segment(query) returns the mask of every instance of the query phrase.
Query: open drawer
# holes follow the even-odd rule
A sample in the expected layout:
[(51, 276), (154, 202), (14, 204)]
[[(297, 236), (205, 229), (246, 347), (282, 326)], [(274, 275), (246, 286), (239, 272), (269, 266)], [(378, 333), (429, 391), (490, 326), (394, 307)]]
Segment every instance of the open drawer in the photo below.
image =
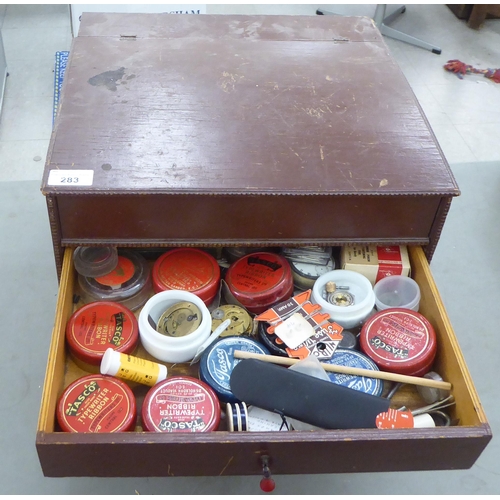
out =
[[(261, 455), (269, 455), (272, 474), (333, 473), (452, 469), (464, 469), (472, 466), (491, 438), (491, 431), (430, 270), (428, 262), (421, 247), (410, 247), (412, 276), (419, 284), (421, 291), (420, 312), (433, 324), (438, 340), (438, 353), (433, 368), (452, 384), (456, 405), (449, 411), (455, 426), (420, 429), (379, 430), (375, 429), (242, 433), (222, 431), (195, 434), (164, 434), (137, 431), (111, 434), (73, 434), (58, 431), (55, 415), (58, 396), (68, 384), (85, 373), (75, 365), (67, 355), (65, 343), (65, 327), (74, 307), (73, 298), (76, 281), (72, 258), (73, 250), (68, 247), (65, 251), (54, 328), (49, 354), (36, 440), (36, 446), (44, 475), (53, 477), (76, 476), (181, 476), (258, 475), (262, 473)], [(404, 404), (410, 408), (423, 405), (415, 389), (405, 385), (395, 396), (393, 408)], [(197, 377), (197, 368), (186, 363), (172, 367), (170, 374), (189, 374)]]

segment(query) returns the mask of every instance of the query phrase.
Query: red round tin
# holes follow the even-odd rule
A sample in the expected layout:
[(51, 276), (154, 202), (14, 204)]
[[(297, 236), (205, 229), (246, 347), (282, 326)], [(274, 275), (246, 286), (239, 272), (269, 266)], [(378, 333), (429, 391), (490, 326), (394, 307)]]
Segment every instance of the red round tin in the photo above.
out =
[(172, 377), (156, 385), (147, 393), (142, 406), (142, 419), (145, 430), (152, 432), (207, 432), (217, 429), (220, 421), (220, 407), (219, 402), (213, 390), (206, 384), (192, 377)]
[(242, 257), (229, 267), (225, 279), (230, 291), (237, 300), (249, 311), (256, 314), (262, 313), (277, 303), (287, 299), (293, 294), (293, 278), (290, 266), (287, 260), (278, 254), (266, 252), (259, 252)]
[(131, 389), (123, 382), (113, 377), (102, 375), (90, 375), (78, 379), (65, 389), (58, 402), (57, 419), (62, 430), (68, 432), (75, 432), (100, 433), (134, 431), (136, 419), (136, 402)]
[(206, 252), (193, 248), (179, 248), (167, 252), (158, 258), (154, 264), (152, 273), (153, 279), (153, 286), (156, 293), (167, 290), (184, 290), (194, 293), (208, 305), (213, 301), (219, 289), (220, 281), (220, 268), (215, 258)]
[(69, 349), (75, 358), (87, 364), (99, 366), (106, 349), (111, 348), (121, 353), (131, 354), (135, 349), (139, 340), (139, 334), (138, 323), (133, 313), (127, 307), (115, 302), (104, 301), (91, 303), (77, 310), (69, 319), (66, 329), (66, 337)]
[(437, 347), (435, 331), (427, 319), (421, 314), (410, 309), (396, 308), (390, 308), (375, 314), (364, 324), (360, 336), (360, 345), (363, 352), (367, 355), (383, 370), (408, 375), (421, 376), (431, 369), (436, 353)]

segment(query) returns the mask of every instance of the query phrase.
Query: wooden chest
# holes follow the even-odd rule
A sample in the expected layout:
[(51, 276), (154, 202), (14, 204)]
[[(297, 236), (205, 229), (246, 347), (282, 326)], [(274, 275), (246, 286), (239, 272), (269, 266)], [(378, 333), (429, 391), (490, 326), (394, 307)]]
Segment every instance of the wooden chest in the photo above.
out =
[[(109, 14), (83, 14), (79, 36), (73, 40), (60, 107), (49, 149), (41, 192), (47, 197), (60, 290), (37, 436), (37, 448), (45, 476), (95, 475), (128, 476), (260, 474), (262, 454), (271, 456), (273, 473), (305, 473), (470, 468), (490, 439), (491, 432), (428, 266), (452, 199), (460, 193), (446, 161), (409, 86), (369, 18), (245, 16), (189, 16)], [(453, 384), (456, 406), (452, 414), (458, 425), (446, 428), (387, 431), (363, 430), (274, 433), (229, 433), (224, 431), (180, 436), (137, 432), (114, 435), (67, 434), (55, 431), (55, 403), (60, 392), (79, 373), (65, 353), (64, 328), (73, 308), (74, 274), (71, 249), (80, 244), (150, 247), (195, 246), (208, 247), (233, 246), (339, 245), (357, 243), (410, 244), (413, 275), (422, 289), (421, 311), (438, 331), (439, 347), (436, 370)], [(126, 465), (119, 459), (126, 452), (137, 458)], [(411, 388), (402, 395), (408, 402), (417, 402)], [(339, 453), (344, 457), (341, 462), (330, 459)], [(109, 465), (105, 470), (99, 466), (101, 459)]]

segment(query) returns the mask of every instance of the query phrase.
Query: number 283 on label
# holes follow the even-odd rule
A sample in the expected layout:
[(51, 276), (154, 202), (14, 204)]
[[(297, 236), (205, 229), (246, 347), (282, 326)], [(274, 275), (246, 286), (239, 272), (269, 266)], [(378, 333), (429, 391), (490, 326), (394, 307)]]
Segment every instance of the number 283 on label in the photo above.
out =
[(50, 186), (92, 186), (93, 182), (93, 178), (94, 170), (60, 170), (56, 169), (50, 171), (47, 184)]

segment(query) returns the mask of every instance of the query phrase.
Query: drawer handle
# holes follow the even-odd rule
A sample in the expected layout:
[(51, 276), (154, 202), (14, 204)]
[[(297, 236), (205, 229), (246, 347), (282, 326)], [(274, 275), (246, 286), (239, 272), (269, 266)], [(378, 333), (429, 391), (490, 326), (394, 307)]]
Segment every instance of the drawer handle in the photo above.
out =
[(261, 455), (261, 460), (263, 471), (263, 477), (260, 482), (260, 486), (261, 490), (267, 493), (272, 492), (275, 488), (275, 482), (272, 478), (269, 466), (269, 455)]

